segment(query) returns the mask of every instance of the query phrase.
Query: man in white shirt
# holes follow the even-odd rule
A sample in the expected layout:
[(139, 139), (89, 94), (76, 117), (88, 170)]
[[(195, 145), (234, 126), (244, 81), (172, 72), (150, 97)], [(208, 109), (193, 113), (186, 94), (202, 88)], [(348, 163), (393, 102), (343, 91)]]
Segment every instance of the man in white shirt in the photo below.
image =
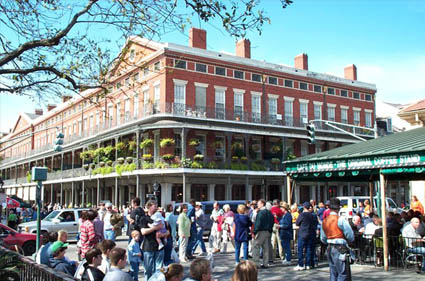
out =
[(115, 233), (113, 227), (113, 226), (111, 223), (111, 218), (113, 214), (112, 209), (112, 205), (111, 203), (107, 203), (105, 206), (106, 208), (106, 212), (103, 217), (104, 227), (104, 237), (105, 239), (115, 241)]
[(367, 224), (365, 227), (364, 236), (365, 234), (366, 238), (372, 238), (376, 230), (377, 229), (379, 228), (378, 221), (379, 217), (375, 215), (374, 215), (372, 219), (372, 223)]
[(215, 201), (213, 205), (213, 209), (210, 218), (213, 222), (213, 224), (211, 230), (210, 238), (209, 242), (210, 244), (210, 248), (213, 248), (213, 253), (221, 252), (220, 251), (222, 231), (218, 231), (218, 217), (222, 215), (223, 215), (223, 210), (220, 209), (219, 202)]
[[(402, 235), (404, 239), (405, 237), (407, 248), (408, 246), (408, 253), (425, 255), (425, 242), (421, 237), (416, 231), (418, 228), (420, 224), (420, 220), (415, 217), (411, 219), (411, 223), (403, 228)], [(419, 273), (425, 274), (425, 258), (423, 258), (422, 261), (422, 265), (421, 272)], [(408, 256), (407, 259), (409, 258)]]

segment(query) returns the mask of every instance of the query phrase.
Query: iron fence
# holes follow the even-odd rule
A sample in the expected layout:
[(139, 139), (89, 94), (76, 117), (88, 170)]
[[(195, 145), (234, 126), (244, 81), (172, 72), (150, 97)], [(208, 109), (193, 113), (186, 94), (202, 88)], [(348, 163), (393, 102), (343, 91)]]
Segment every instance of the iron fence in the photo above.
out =
[(37, 264), (37, 263), (21, 255), (16, 255), (16, 253), (4, 248), (4, 247), (0, 246), (0, 256), (6, 255), (7, 261), (11, 261), (17, 258), (23, 264), (19, 269), (20, 281), (74, 281), (79, 280), (63, 273), (57, 271), (44, 265)]

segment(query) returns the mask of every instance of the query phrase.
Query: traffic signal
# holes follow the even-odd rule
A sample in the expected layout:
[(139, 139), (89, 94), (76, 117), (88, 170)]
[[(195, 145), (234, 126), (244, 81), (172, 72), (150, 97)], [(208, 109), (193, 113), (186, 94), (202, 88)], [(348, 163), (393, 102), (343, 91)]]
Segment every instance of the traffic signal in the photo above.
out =
[(314, 144), (316, 142), (315, 137), (315, 125), (311, 123), (310, 123), (306, 126), (307, 130), (307, 137), (308, 135), (307, 143), (310, 144)]
[(57, 152), (61, 152), (63, 148), (62, 147), (63, 143), (64, 143), (63, 139), (64, 137), (63, 133), (59, 131), (56, 136), (56, 139), (54, 147), (54, 151)]

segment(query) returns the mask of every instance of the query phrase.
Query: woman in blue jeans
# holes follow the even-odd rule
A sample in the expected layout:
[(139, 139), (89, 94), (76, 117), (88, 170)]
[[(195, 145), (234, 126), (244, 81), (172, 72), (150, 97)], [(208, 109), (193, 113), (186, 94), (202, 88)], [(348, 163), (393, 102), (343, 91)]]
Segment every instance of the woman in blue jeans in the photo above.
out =
[(284, 248), (286, 260), (282, 261), (282, 264), (286, 265), (290, 265), (292, 257), (290, 244), (293, 239), (293, 233), (292, 216), (290, 212), (290, 208), (288, 204), (284, 201), (281, 205), (281, 209), (282, 209), (284, 215), (282, 217), (279, 222), (279, 228), (280, 226), (279, 232), (282, 245), (283, 250)]
[(235, 223), (235, 256), (236, 264), (240, 263), (240, 249), (243, 244), (243, 250), (244, 260), (248, 260), (248, 243), (250, 231), (250, 227), (253, 225), (249, 217), (246, 213), (246, 206), (241, 204), (237, 207), (237, 213), (235, 216), (234, 225)]

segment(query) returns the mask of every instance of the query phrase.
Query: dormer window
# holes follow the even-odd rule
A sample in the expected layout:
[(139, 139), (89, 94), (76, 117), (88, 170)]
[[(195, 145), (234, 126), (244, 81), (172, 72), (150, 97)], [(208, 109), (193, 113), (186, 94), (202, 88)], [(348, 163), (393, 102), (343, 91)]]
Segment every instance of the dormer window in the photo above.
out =
[(135, 59), (135, 49), (131, 49), (130, 52), (129, 58), (132, 63)]

